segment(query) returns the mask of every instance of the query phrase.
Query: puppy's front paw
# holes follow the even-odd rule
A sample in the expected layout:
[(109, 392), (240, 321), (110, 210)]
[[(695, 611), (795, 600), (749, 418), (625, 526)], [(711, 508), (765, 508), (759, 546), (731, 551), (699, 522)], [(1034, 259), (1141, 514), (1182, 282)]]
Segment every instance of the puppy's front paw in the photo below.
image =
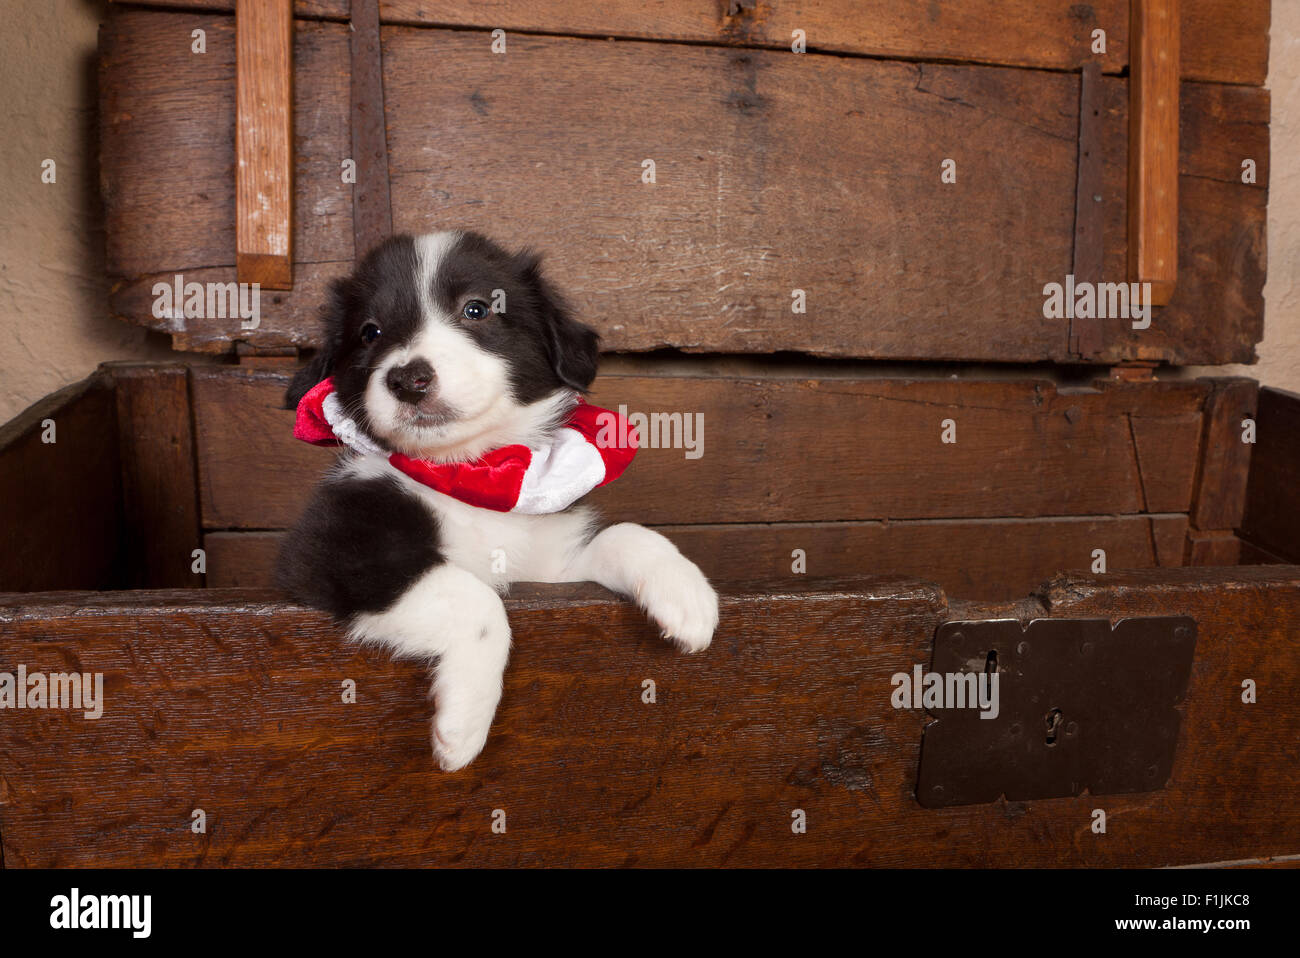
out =
[(687, 652), (698, 652), (708, 647), (719, 620), (718, 596), (699, 568), (679, 553), (674, 553), (656, 559), (637, 584), (636, 598), (654, 622), (661, 628), (663, 635)]
[(434, 757), (443, 771), (453, 772), (463, 768), (472, 762), (483, 749), (489, 732), (492, 715), (488, 715), (486, 721), (451, 726), (444, 723), (447, 718), (440, 713), (432, 721), (432, 744)]

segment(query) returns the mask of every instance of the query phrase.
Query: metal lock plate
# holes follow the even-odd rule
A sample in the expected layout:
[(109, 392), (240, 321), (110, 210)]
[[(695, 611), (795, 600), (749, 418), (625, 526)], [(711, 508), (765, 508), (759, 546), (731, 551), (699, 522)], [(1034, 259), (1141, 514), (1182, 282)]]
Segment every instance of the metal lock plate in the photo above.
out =
[(937, 629), (931, 670), (951, 693), (960, 693), (958, 686), (996, 688), (996, 717), (982, 718), (992, 707), (953, 707), (960, 695), (931, 695), (924, 704), (934, 720), (924, 729), (916, 795), (921, 806), (934, 807), (992, 802), (1003, 796), (1012, 801), (1095, 794), (1147, 791), (1162, 788), (1171, 775), (1184, 698), (1194, 657), (1197, 624), (1188, 617), (1125, 618), (1112, 627), (1107, 619), (1038, 619), (1023, 628), (1018, 620), (952, 621)]

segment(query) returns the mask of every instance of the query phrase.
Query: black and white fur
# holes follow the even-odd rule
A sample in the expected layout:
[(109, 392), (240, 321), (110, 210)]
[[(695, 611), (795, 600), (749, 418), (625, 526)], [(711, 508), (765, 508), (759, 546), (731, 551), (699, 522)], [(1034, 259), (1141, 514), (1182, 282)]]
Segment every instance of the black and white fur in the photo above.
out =
[[(636, 600), (667, 637), (689, 653), (707, 648), (718, 621), (718, 599), (703, 574), (664, 537), (634, 523), (600, 527), (592, 511), (580, 506), (547, 516), (504, 513), (473, 507), (417, 483), (390, 466), (385, 455), (348, 451), (317, 489), (281, 552), (277, 581), (293, 598), (337, 616), (356, 640), (384, 643), (400, 656), (435, 660), (433, 750), (443, 770), (458, 770), (473, 760), (484, 746), (500, 695), (512, 633), (500, 595), (513, 581), (594, 581)], [(596, 374), (598, 335), (571, 317), (565, 303), (541, 275), (536, 255), (511, 254), (474, 232), (445, 232), (417, 237), (395, 236), (368, 254), (351, 277), (334, 282), (325, 316), (324, 347), (295, 378), (285, 398), (292, 408), (315, 383), (332, 374), (341, 405), (375, 446), (417, 457), (449, 462), (472, 460), (488, 450), (515, 443), (536, 446), (561, 425), (576, 391), (586, 390)], [(499, 303), (503, 290), (505, 309), (484, 316), (483, 304)]]

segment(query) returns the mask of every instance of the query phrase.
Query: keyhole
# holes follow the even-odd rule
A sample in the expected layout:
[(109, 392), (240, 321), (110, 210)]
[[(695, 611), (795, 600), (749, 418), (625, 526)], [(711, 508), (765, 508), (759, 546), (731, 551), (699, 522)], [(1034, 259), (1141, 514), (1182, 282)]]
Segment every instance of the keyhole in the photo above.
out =
[(1046, 735), (1046, 744), (1049, 746), (1056, 744), (1057, 736), (1063, 720), (1061, 710), (1057, 708), (1053, 708), (1045, 717)]
[(997, 672), (997, 654), (996, 650), (992, 650), (987, 653), (985, 670), (985, 674), (990, 676)]

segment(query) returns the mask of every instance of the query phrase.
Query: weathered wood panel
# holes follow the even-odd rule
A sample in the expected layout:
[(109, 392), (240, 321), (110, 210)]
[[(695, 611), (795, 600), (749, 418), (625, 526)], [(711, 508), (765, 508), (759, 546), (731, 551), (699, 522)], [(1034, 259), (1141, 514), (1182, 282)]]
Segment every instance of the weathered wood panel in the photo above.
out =
[[(777, 379), (610, 376), (597, 380), (591, 401), (635, 415), (678, 414), (679, 431), (665, 418), (649, 421), (639, 457), (623, 479), (596, 491), (590, 500), (611, 518), (658, 524), (1107, 515), (1186, 512), (1189, 507), (1201, 428), (1200, 409), (1208, 388), (1194, 381), (1127, 385), (1099, 381), (1097, 388), (1060, 391), (1048, 381)], [(287, 378), (284, 373), (215, 368), (193, 370), (203, 525), (208, 529), (275, 529), (290, 525), (305, 502), (311, 484), (333, 460), (333, 452), (292, 440), (292, 412), (279, 408)], [(954, 422), (956, 442), (943, 443), (944, 420)]]
[[(0, 549), (0, 591), (118, 588), (124, 581), (119, 553), (122, 507), (115, 399), (111, 382), (100, 373), (48, 396), (0, 428), (0, 527), (4, 534), (4, 547)], [(52, 425), (51, 442), (44, 441), (48, 423)]]
[[(617, 349), (752, 352), (794, 350), (823, 355), (1010, 359), (1060, 355), (1068, 344), (1065, 323), (1042, 316), (1042, 285), (1071, 271), (1078, 80), (1062, 74), (789, 56), (778, 53), (528, 37), (516, 39), (511, 55), (494, 57), (473, 34), (389, 29), (384, 47), (388, 110), (404, 122), (389, 127), (396, 228), (480, 226), (545, 245), (552, 275)], [(430, 82), (429, 67), (435, 48), (454, 73)], [(956, 184), (939, 183), (944, 159), (957, 163)], [(656, 183), (642, 183), (643, 161), (654, 161)], [(806, 295), (806, 313), (792, 309), (795, 289)], [(530, 90), (528, 110), (520, 110), (520, 89)]]
[(1130, 97), (1128, 214), (1129, 218), (1129, 280), (1150, 284), (1149, 303), (1167, 305), (1177, 282), (1178, 228), (1179, 43), (1180, 39), (1179, 0), (1131, 0), (1129, 93)]
[(1256, 418), (1259, 387), (1256, 381), (1245, 378), (1210, 379), (1213, 390), (1207, 398), (1201, 449), (1201, 458), (1190, 520), (1197, 530), (1215, 530), (1231, 533), (1241, 526), (1246, 503), (1248, 479), (1253, 446), (1247, 440), (1246, 423)]
[[(1263, 336), (1263, 287), (1266, 271), (1266, 215), (1268, 188), (1269, 102), (1268, 91), (1185, 82), (1180, 89), (1180, 123), (1178, 284), (1170, 303), (1154, 310), (1149, 329), (1133, 329), (1133, 319), (1121, 316), (1098, 320), (1103, 347), (1097, 361), (1152, 360), (1177, 364), (1191, 362), (1190, 356), (1218, 356), (1213, 362), (1255, 362), (1255, 345)], [(1110, 172), (1127, 166), (1127, 88), (1120, 80), (1102, 80), (1102, 146), (1108, 178), (1104, 194), (1104, 279), (1110, 281), (1127, 276), (1127, 192), (1110, 181)], [(1259, 175), (1255, 184), (1242, 183), (1242, 161), (1255, 159)]]
[(196, 465), (187, 367), (179, 365), (114, 364), (104, 368), (114, 386), (121, 475), (123, 528), (121, 586), (132, 588), (191, 588), (204, 585), (204, 575), (193, 572), (193, 550), (200, 548)]
[[(509, 242), (545, 247), (555, 276), (613, 350), (800, 351), (827, 355), (996, 361), (1071, 360), (1069, 320), (1044, 318), (1042, 288), (1070, 272), (1077, 134), (1077, 77), (1061, 73), (788, 55), (771, 51), (521, 36), (499, 57), (473, 32), (387, 27), (384, 39), (395, 226), (403, 230), (480, 227)], [(180, 348), (227, 350), (237, 338), (268, 347), (313, 344), (323, 280), (346, 271), (352, 258), (350, 190), (338, 174), (347, 152), (347, 34), (343, 24), (300, 23), (295, 47), (297, 192), (298, 289), (263, 298), (261, 326), (247, 331), (227, 317), (153, 317), (153, 285), (182, 272), (199, 281), (233, 280), (233, 69), (229, 17), (135, 11), (118, 13), (105, 28), (105, 169), (115, 313), (169, 331)], [(1267, 93), (1184, 83), (1180, 293), (1148, 330), (1110, 329), (1099, 361), (1146, 357), (1184, 363), (1249, 361), (1261, 331), (1266, 168), (1256, 187), (1239, 183), (1241, 157), (1267, 157)], [(1106, 276), (1124, 277), (1125, 81), (1106, 80)], [(162, 65), (155, 52), (187, 33), (198, 17), (209, 31), (209, 54)], [(940, 161), (957, 160), (957, 183), (940, 185)], [(655, 184), (640, 181), (644, 159), (656, 162)], [(805, 290), (807, 313), (791, 311), (795, 289)]]
[[(1300, 567), (1280, 566), (1235, 570), (1172, 570), (1058, 579), (1035, 604), (946, 607), (942, 592), (903, 580), (862, 580), (798, 592), (776, 585), (724, 596), (719, 637), (704, 655), (680, 656), (661, 642), (631, 606), (590, 587), (523, 589), (509, 601), (516, 641), (501, 710), (483, 755), (461, 774), (434, 772), (428, 742), (427, 677), (422, 668), (351, 649), (323, 617), (246, 592), (5, 597), (0, 603), (0, 659), (47, 672), (77, 667), (104, 674), (105, 711), (97, 721), (69, 711), (17, 710), (0, 727), (0, 829), (7, 867), (86, 865), (316, 865), (1154, 866), (1294, 855), (1300, 830), (1300, 783), (1292, 773), (1300, 754), (1300, 672), (1293, 637), (1300, 628)], [(1057, 616), (1193, 615), (1199, 626), (1197, 653), (1170, 785), (1157, 792), (923, 810), (913, 794), (924, 714), (891, 707), (891, 675), (928, 663), (933, 630), (947, 616), (1042, 614)], [(1258, 704), (1240, 703), (1241, 678), (1258, 682)], [(189, 826), (196, 807), (207, 813), (207, 834), (194, 835)], [(346, 678), (357, 682), (357, 703), (341, 704), (340, 688)], [(1109, 816), (1104, 837), (1088, 828), (1098, 806)], [(807, 813), (807, 834), (791, 833), (792, 810)], [(507, 835), (492, 834), (493, 809), (507, 814)], [(640, 700), (645, 678), (656, 681), (657, 703)]]
[[(1087, 570), (1093, 563), (1093, 549), (1105, 549), (1109, 569), (1119, 569), (1181, 564), (1187, 521), (1185, 516), (1150, 516), (970, 520), (698, 525), (656, 526), (715, 582), (742, 585), (748, 581), (793, 578), (827, 579), (853, 575), (904, 575), (937, 584), (950, 595), (964, 599), (1006, 600), (1023, 596), (1062, 570)], [(204, 536), (210, 586), (220, 588), (270, 588), (282, 533), (272, 531), (211, 532)]]
[(292, 289), (291, 237), (293, 140), (292, 63), (294, 20), (291, 0), (238, 0), (236, 23), (236, 209), (237, 273), (240, 283), (257, 283), (268, 289)]
[(1256, 442), (1252, 449), (1242, 536), (1250, 544), (1288, 561), (1300, 563), (1300, 396), (1283, 390), (1264, 388), (1259, 391)]
[[(1125, 0), (1095, 0), (1087, 5), (1068, 0), (967, 0), (948, 4), (879, 3), (865, 17), (854, 0), (766, 0), (757, 4), (680, 0), (662, 0), (654, 4), (622, 0), (595, 5), (575, 0), (384, 0), (380, 5), (383, 21), (518, 31), (789, 48), (793, 29), (804, 29), (810, 49), (909, 59), (974, 60), (1003, 65), (1071, 70), (1087, 59), (1098, 59), (1107, 72), (1119, 72), (1128, 62), (1129, 9)], [(1182, 75), (1188, 79), (1263, 85), (1267, 76), (1270, 0), (1182, 0)], [(348, 0), (295, 0), (296, 16), (346, 19)], [(231, 11), (235, 0), (131, 0), (136, 4)], [(1108, 45), (1104, 56), (1091, 53), (1093, 29), (1105, 29)]]
[[(235, 281), (235, 33), (232, 17), (114, 9), (100, 30), (101, 182), (108, 214), (107, 264), (110, 274), (143, 281), (138, 300), (115, 301), (118, 312), (129, 308), (132, 322), (150, 320), (153, 282), (172, 282), (175, 272), (186, 272), (186, 279)], [(347, 27), (337, 24), (297, 22), (294, 33), (293, 133), (294, 181), (292, 249), (296, 264), (352, 261), (351, 185), (342, 182), (342, 162), (350, 153)], [(238, 320), (210, 319), (213, 335), (241, 339)], [(181, 318), (158, 317), (157, 327), (178, 335), (178, 347), (185, 348), (185, 324)], [(206, 54), (192, 54), (190, 32), (198, 27), (206, 30)], [(267, 293), (262, 310), (273, 314), (279, 295)], [(316, 278), (295, 273), (301, 287)], [(220, 277), (197, 272), (222, 266)], [(284, 301), (301, 294), (283, 293)]]

